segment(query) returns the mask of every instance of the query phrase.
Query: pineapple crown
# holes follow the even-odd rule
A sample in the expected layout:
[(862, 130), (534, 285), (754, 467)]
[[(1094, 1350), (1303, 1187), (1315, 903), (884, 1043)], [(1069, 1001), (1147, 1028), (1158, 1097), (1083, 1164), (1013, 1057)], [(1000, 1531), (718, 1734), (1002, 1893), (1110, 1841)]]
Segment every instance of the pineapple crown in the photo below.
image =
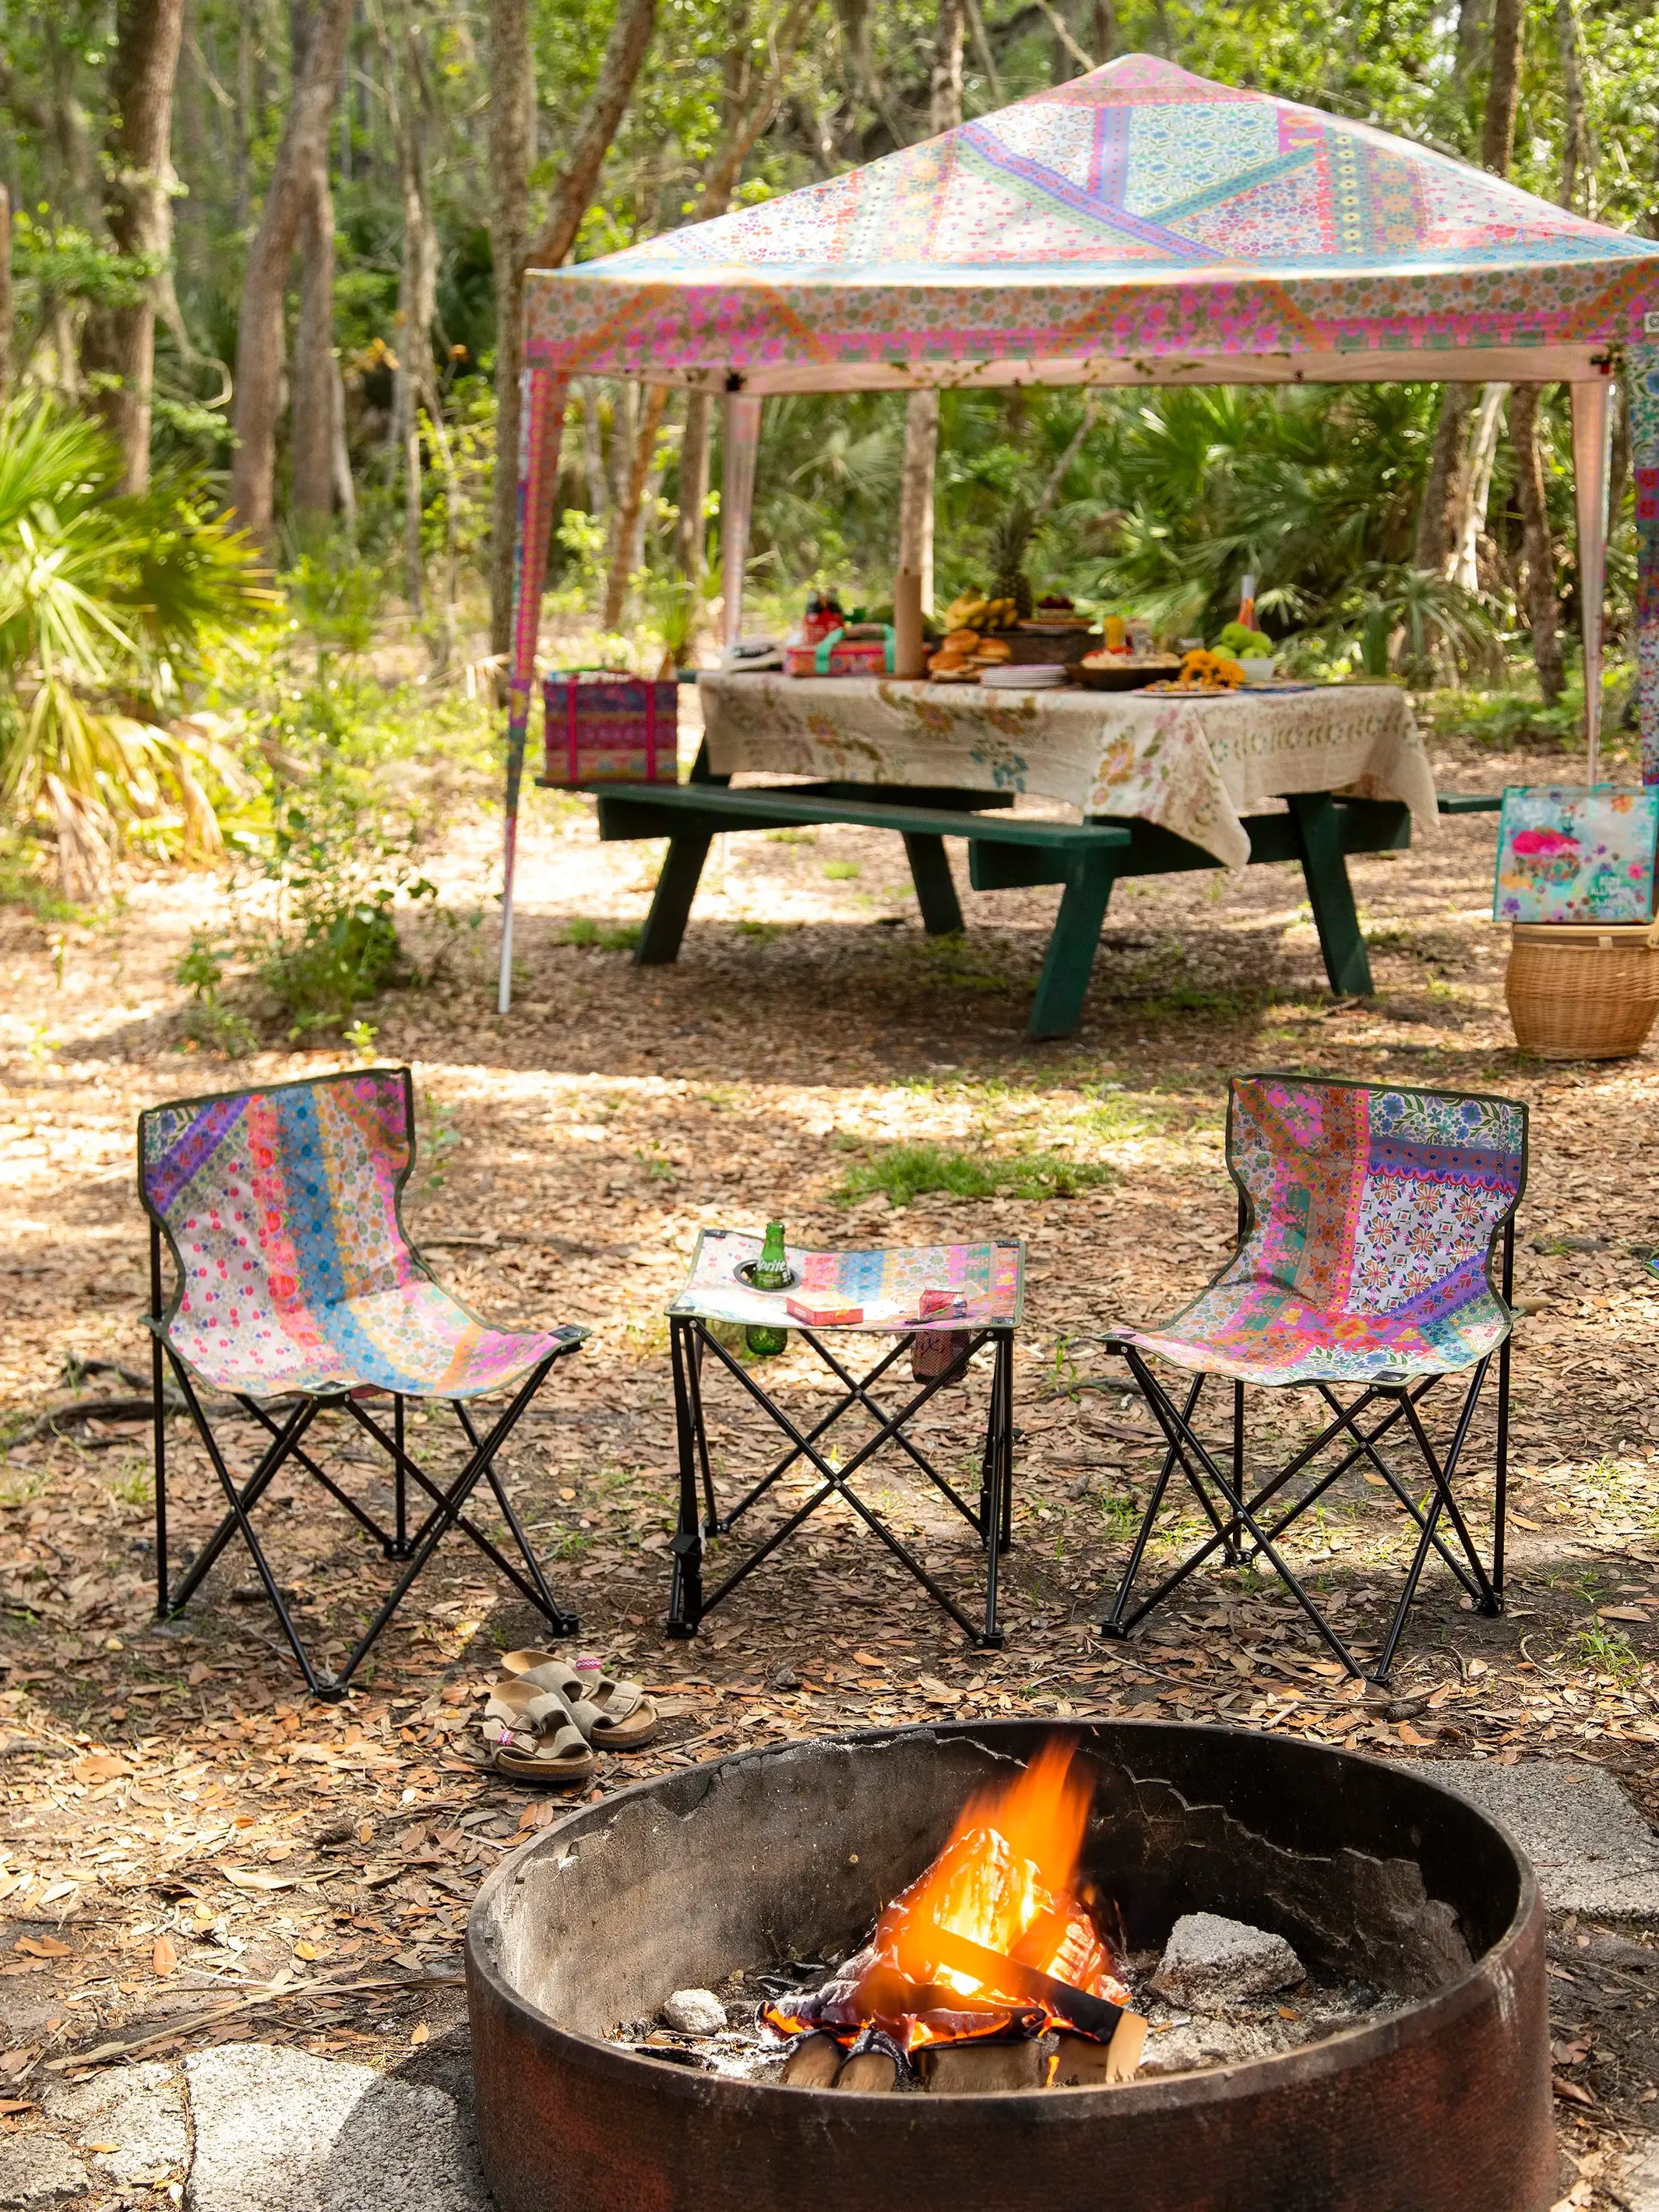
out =
[(990, 541), (989, 556), (994, 572), (1000, 576), (1017, 574), (1023, 567), (1036, 532), (1036, 519), (1030, 503), (1022, 497), (1013, 500), (997, 520)]

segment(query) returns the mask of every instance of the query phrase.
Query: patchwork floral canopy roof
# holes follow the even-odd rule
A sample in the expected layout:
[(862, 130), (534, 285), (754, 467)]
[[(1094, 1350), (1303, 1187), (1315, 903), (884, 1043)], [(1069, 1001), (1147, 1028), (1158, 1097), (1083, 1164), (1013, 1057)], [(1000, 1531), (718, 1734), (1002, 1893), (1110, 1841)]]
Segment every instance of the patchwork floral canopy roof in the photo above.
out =
[(970, 383), (1358, 380), (1385, 377), (1587, 380), (1609, 346), (1659, 337), (1659, 246), (1590, 222), (1437, 153), (1297, 104), (1209, 82), (1163, 60), (1133, 55), (866, 167), (601, 259), (528, 277), (527, 360), (561, 375), (596, 374), (757, 392)]

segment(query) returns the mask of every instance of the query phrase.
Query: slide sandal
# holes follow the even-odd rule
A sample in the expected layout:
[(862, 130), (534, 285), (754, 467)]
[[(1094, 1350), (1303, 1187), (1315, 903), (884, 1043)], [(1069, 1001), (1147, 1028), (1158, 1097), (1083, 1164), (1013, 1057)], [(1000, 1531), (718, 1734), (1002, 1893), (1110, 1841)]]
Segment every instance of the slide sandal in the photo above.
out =
[(550, 1786), (581, 1781), (594, 1772), (596, 1759), (564, 1699), (552, 1687), (514, 1682), (498, 1684), (485, 1705), (482, 1729), (495, 1771), (514, 1779)]
[(656, 1706), (635, 1681), (619, 1681), (605, 1674), (597, 1656), (574, 1667), (550, 1653), (526, 1648), (507, 1653), (501, 1662), (508, 1674), (546, 1690), (555, 1690), (563, 1698), (582, 1734), (594, 1747), (623, 1752), (639, 1748), (653, 1738), (660, 1723)]

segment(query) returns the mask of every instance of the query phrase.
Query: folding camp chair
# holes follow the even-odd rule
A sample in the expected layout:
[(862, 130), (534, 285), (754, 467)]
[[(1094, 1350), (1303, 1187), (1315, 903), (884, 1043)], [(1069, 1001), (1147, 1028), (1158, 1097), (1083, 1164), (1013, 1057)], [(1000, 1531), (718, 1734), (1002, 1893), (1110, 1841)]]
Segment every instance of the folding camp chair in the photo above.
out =
[[(415, 1155), (412, 1077), (407, 1068), (359, 1072), (158, 1105), (138, 1118), (138, 1183), (149, 1220), (158, 1618), (177, 1615), (239, 1534), (313, 1695), (337, 1700), (450, 1528), (459, 1528), (559, 1635), (574, 1632), (579, 1622), (556, 1603), (495, 1467), (499, 1454), (553, 1364), (586, 1338), (578, 1326), (520, 1334), (494, 1330), (440, 1286), (404, 1231), (399, 1202)], [(280, 1471), (294, 1466), (311, 1475), (404, 1570), (337, 1674), (320, 1674), (304, 1646), (253, 1527), (252, 1513)], [(205, 1447), (229, 1509), (175, 1589), (168, 1587), (164, 1380), (167, 1366)], [(393, 1526), (384, 1526), (304, 1449), (316, 1416), (326, 1407), (341, 1411), (386, 1455), (393, 1482)], [(459, 1474), (443, 1487), (404, 1449), (404, 1401), (408, 1398), (451, 1401), (469, 1452)], [(199, 1393), (221, 1393), (216, 1415), (255, 1422), (263, 1451), (239, 1487)], [(522, 1573), (465, 1510), (480, 1481), (488, 1484), (522, 1562)], [(482, 1436), (465, 1401), (511, 1389), (509, 1404)], [(411, 1481), (428, 1508), (412, 1532), (408, 1524)], [(163, 1304), (163, 1239), (175, 1268), (171, 1303)], [(390, 1427), (367, 1403), (380, 1393), (392, 1397)]]
[[(1528, 1109), (1507, 1098), (1331, 1083), (1267, 1073), (1235, 1079), (1230, 1087), (1226, 1162), (1240, 1193), (1238, 1249), (1200, 1295), (1160, 1328), (1115, 1331), (1105, 1341), (1123, 1356), (1166, 1441), (1163, 1463), (1103, 1632), (1123, 1637), (1207, 1560), (1267, 1560), (1352, 1675), (1366, 1673), (1285, 1558), (1280, 1537), (1349, 1470), (1362, 1464), (1379, 1477), (1416, 1526), (1415, 1552), (1370, 1680), (1385, 1680), (1431, 1552), (1448, 1568), (1479, 1613), (1501, 1611), (1507, 1466), (1514, 1218), (1526, 1182)], [(1314, 1389), (1331, 1417), (1316, 1438), (1247, 1496), (1244, 1413), (1245, 1384)], [(1495, 1506), (1490, 1571), (1481, 1561), (1453, 1486), (1492, 1362), (1497, 1361)], [(1171, 1478), (1179, 1467), (1210, 1525), (1204, 1542), (1132, 1608), (1131, 1597)], [(1231, 1381), (1231, 1450), (1218, 1459), (1194, 1426), (1206, 1384), (1212, 1377)], [(1448, 1442), (1437, 1450), (1422, 1419), (1422, 1402), (1443, 1380), (1468, 1378)], [(1421, 1498), (1380, 1447), (1388, 1435), (1414, 1446), (1428, 1481)], [(1192, 1377), (1177, 1403), (1148, 1365), (1149, 1355), (1167, 1360)], [(1494, 1247), (1502, 1244), (1498, 1290), (1491, 1280)], [(1332, 1448), (1336, 1466), (1315, 1465)]]

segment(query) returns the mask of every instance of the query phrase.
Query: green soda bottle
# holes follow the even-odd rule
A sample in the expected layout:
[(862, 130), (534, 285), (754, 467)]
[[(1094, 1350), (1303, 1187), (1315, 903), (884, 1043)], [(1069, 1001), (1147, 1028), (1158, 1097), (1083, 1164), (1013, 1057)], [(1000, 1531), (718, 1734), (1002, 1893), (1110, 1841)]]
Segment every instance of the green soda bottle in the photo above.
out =
[[(789, 1273), (785, 1250), (783, 1222), (774, 1220), (768, 1223), (761, 1254), (752, 1267), (752, 1281), (756, 1289), (781, 1291), (787, 1286)], [(781, 1355), (787, 1346), (788, 1332), (781, 1328), (751, 1324), (744, 1328), (747, 1350), (757, 1358)]]

